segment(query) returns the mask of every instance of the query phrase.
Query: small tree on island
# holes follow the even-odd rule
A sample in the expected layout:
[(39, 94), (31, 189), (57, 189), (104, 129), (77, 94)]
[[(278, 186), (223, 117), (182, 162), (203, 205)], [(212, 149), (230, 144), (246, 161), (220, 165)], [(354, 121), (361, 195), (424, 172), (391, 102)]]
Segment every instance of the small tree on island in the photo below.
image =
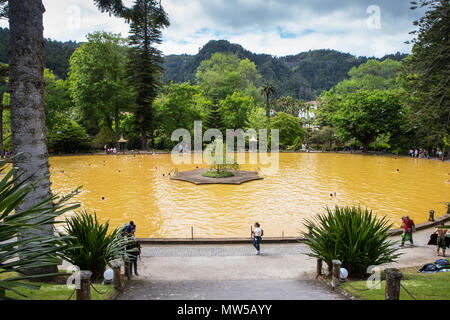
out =
[(217, 139), (207, 146), (205, 150), (207, 155), (210, 155), (207, 163), (210, 163), (210, 170), (204, 173), (203, 176), (207, 177), (216, 178), (223, 178), (232, 177), (236, 175), (233, 171), (239, 170), (239, 165), (234, 159), (234, 153), (231, 159), (231, 154), (227, 152), (226, 144), (224, 144), (222, 139)]

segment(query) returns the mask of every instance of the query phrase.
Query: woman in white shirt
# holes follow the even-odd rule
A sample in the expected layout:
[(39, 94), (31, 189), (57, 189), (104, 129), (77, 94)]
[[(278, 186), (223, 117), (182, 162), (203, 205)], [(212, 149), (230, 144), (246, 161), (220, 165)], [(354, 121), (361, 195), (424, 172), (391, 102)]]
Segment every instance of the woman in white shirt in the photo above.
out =
[(260, 242), (261, 244), (263, 234), (264, 234), (259, 223), (257, 222), (254, 224), (255, 230), (252, 231), (252, 233), (254, 238), (253, 245), (256, 249), (256, 255), (260, 255)]

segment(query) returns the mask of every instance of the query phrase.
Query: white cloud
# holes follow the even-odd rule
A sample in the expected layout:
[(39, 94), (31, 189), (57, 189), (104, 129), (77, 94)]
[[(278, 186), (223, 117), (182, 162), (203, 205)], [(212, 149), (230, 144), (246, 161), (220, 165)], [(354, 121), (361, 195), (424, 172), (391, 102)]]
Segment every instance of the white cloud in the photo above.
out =
[[(288, 0), (162, 0), (172, 24), (164, 33), (164, 42), (160, 47), (165, 54), (197, 53), (199, 48), (212, 39), (224, 39), (240, 44), (247, 49), (259, 53), (266, 53), (280, 56), (314, 49), (329, 48), (358, 55), (381, 56), (390, 53), (410, 51), (410, 47), (403, 43), (411, 37), (407, 34), (412, 28), (412, 22), (417, 15), (408, 11), (408, 0), (393, 1), (381, 0), (382, 26), (380, 30), (369, 30), (366, 25), (368, 17), (366, 10), (371, 1), (365, 0), (359, 1), (353, 0), (343, 1), (319, 0), (312, 2), (304, 0), (293, 1)], [(99, 30), (120, 33), (124, 36), (128, 35), (129, 26), (121, 19), (99, 12), (92, 0), (43, 0), (46, 10), (44, 17), (45, 37), (63, 41), (73, 40), (85, 42), (87, 34)], [(131, 4), (133, 0), (126, 0), (127, 5)], [(7, 22), (3, 21), (1, 26), (7, 26)]]

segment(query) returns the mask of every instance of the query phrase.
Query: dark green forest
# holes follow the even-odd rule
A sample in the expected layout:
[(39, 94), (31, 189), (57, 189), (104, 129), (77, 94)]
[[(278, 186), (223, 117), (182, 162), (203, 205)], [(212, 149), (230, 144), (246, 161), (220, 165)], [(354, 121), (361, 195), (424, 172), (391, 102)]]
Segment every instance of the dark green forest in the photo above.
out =
[[(313, 100), (325, 90), (329, 90), (348, 77), (348, 73), (353, 67), (357, 67), (374, 58), (364, 57), (359, 57), (333, 50), (314, 50), (284, 57), (276, 57), (266, 54), (255, 54), (245, 49), (240, 45), (231, 43), (225, 40), (211, 40), (195, 55), (169, 55), (164, 58), (164, 67), (163, 82), (167, 83), (171, 81), (178, 83), (190, 82), (195, 85), (195, 74), (202, 61), (209, 60), (214, 53), (234, 53), (241, 59), (248, 59), (256, 64), (258, 71), (262, 77), (261, 82), (270, 81), (277, 87), (277, 97), (288, 96), (304, 100)], [(46, 39), (46, 68), (51, 69), (60, 79), (66, 79), (72, 54), (81, 44), (73, 41), (63, 42)], [(0, 62), (8, 64), (9, 38), (9, 29), (0, 27)], [(377, 60), (383, 61), (389, 58), (400, 62), (407, 54), (396, 53)]]

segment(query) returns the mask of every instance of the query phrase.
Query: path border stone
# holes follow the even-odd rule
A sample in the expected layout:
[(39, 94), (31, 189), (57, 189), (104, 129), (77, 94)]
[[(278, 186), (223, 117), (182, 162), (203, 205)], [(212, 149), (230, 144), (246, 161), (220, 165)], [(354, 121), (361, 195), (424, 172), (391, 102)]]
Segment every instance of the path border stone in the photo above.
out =
[[(137, 240), (142, 244), (153, 245), (159, 244), (168, 245), (183, 245), (202, 244), (206, 245), (211, 244), (247, 244), (252, 242), (252, 238), (196, 238), (192, 239), (186, 238), (169, 238), (165, 239), (159, 238), (142, 238)], [(263, 242), (266, 244), (285, 244), (300, 243), (305, 241), (305, 239), (300, 237), (291, 237), (281, 238), (273, 237), (271, 238), (264, 238)], [(450, 222), (450, 213), (437, 218), (435, 222), (427, 222), (416, 225), (416, 230), (419, 231), (436, 227), (442, 222)], [(388, 231), (388, 232), (391, 237), (403, 234), (403, 229), (392, 229)]]

